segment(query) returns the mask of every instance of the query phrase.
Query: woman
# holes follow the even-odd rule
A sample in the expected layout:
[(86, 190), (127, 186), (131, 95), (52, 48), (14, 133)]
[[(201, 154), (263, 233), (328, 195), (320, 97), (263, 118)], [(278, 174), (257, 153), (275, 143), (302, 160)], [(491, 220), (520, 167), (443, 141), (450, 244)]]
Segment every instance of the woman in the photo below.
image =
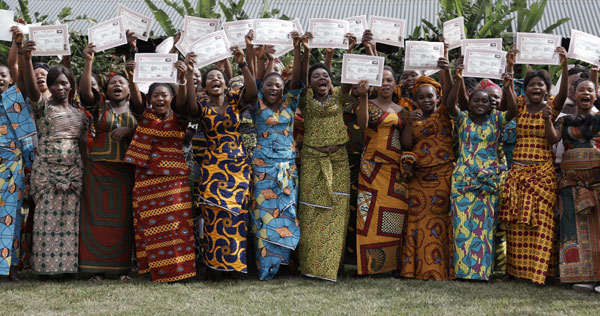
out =
[(106, 84), (106, 97), (102, 99), (93, 86), (92, 66), (95, 52), (93, 44), (88, 44), (84, 51), (85, 64), (80, 83), (80, 95), (83, 105), (91, 110), (95, 135), (89, 143), (89, 159), (86, 163), (88, 172), (84, 175), (84, 189), (81, 219), (79, 265), (81, 272), (88, 272), (96, 274), (89, 281), (96, 282), (102, 280), (105, 273), (119, 274), (122, 281), (128, 281), (131, 262), (133, 236), (132, 231), (133, 225), (131, 199), (134, 177), (134, 166), (124, 162), (125, 153), (135, 130), (137, 122), (129, 106), (129, 84), (125, 77), (118, 75), (111, 77)]
[[(449, 117), (446, 106), (442, 100), (443, 94), (441, 84), (426, 76), (421, 76), (416, 80), (412, 91), (415, 96), (418, 109), (412, 112), (412, 136), (414, 145), (413, 150), (417, 158), (415, 163), (414, 174), (409, 183), (409, 200), (410, 205), (407, 220), (406, 235), (402, 255), (402, 276), (410, 278), (442, 280), (446, 280), (454, 278), (452, 259), (452, 224), (449, 216), (450, 208), (450, 182), (454, 162), (452, 131), (452, 124)], [(438, 63), (444, 73), (449, 72), (447, 58), (442, 58)]]
[[(554, 217), (554, 209), (556, 202), (556, 177), (553, 165), (552, 145), (560, 140), (560, 135), (554, 134), (553, 124), (565, 100), (568, 86), (566, 80), (561, 81), (560, 91), (554, 98), (547, 95), (551, 85), (548, 73), (543, 70), (527, 72), (524, 80), (525, 96), (517, 99), (517, 141), (514, 150), (512, 167), (507, 178), (501, 201), (499, 220), (507, 223), (507, 275), (504, 280), (508, 280), (512, 277), (525, 278), (539, 284), (544, 284), (546, 277), (555, 275), (555, 265), (553, 261), (555, 253), (554, 245), (556, 238), (556, 221)], [(516, 51), (512, 49), (507, 55), (507, 72), (512, 73)], [(560, 47), (556, 50), (560, 55), (563, 73), (567, 72), (567, 59), (565, 49)]]
[(307, 276), (336, 281), (344, 249), (345, 234), (349, 216), (350, 177), (348, 159), (345, 144), (348, 140), (343, 118), (343, 108), (349, 93), (350, 85), (345, 85), (341, 88), (332, 89), (330, 70), (323, 64), (314, 64), (308, 70), (308, 61), (310, 54), (308, 40), (313, 35), (307, 32), (303, 38), (303, 45), (305, 49), (303, 61), (303, 75), (308, 83), (299, 105), (303, 116), (305, 133), (302, 148), (302, 166), (300, 174), (299, 210), (298, 215), (302, 237), (299, 243), (299, 260), (301, 273)]
[(171, 84), (153, 83), (148, 90), (148, 108), (144, 111), (125, 156), (125, 162), (135, 164), (135, 181), (132, 195), (134, 215), (135, 248), (139, 274), (151, 272), (153, 282), (173, 282), (196, 276), (192, 206), (190, 188), (188, 183), (189, 169), (183, 157), (182, 144), (188, 122), (180, 119), (173, 111), (172, 105), (176, 105), (178, 109), (184, 108), (186, 99), (186, 83), (184, 78), (189, 75), (191, 82), (193, 73), (183, 62), (179, 61), (175, 63), (178, 72), (178, 89), (176, 94)]
[[(456, 278), (474, 280), (490, 280), (494, 256), (494, 242), (495, 222), (500, 181), (501, 165), (497, 154), (500, 147), (499, 141), (504, 127), (516, 114), (516, 97), (512, 88), (512, 79), (506, 74), (504, 82), (507, 112), (496, 111), (493, 107), (490, 94), (485, 89), (475, 89), (468, 97), (468, 112), (460, 110), (457, 104), (458, 95), (464, 85), (460, 82), (455, 84), (448, 98), (448, 112), (455, 121), (459, 139), (459, 157), (453, 172), (451, 197), (454, 240), (454, 266)], [(456, 74), (458, 80), (462, 82), (462, 71), (459, 67)]]
[(413, 155), (404, 153), (412, 147), (411, 128), (407, 110), (392, 101), (393, 92), (396, 85), (395, 75), (391, 67), (385, 66), (383, 73), (381, 87), (377, 88), (377, 98), (368, 101), (368, 85), (366, 79), (358, 83), (358, 91), (360, 98), (357, 114), (358, 124), (365, 132), (365, 147), (362, 157), (359, 181), (358, 202), (359, 210), (356, 223), (357, 267), (359, 275), (379, 273), (400, 270), (405, 215), (408, 209), (408, 199), (407, 180), (413, 169), (407, 170), (405, 164), (407, 159), (415, 159)]
[(258, 101), (254, 111), (257, 131), (257, 144), (252, 161), (253, 165), (253, 189), (254, 203), (251, 214), (252, 230), (256, 237), (256, 257), (260, 280), (270, 280), (275, 276), (281, 264), (289, 264), (290, 254), (296, 247), (300, 238), (300, 231), (296, 217), (297, 181), (297, 170), (295, 162), (296, 150), (293, 138), (293, 130), (294, 116), (302, 90), (300, 86), (301, 58), (300, 53), (300, 35), (296, 32), (291, 32), (294, 40), (294, 64), (290, 86), (290, 90), (285, 91), (285, 82), (282, 76), (275, 72), (265, 75), (264, 85), (259, 83)]
[[(202, 83), (209, 98), (199, 99), (192, 97), (188, 102), (188, 109), (192, 118), (200, 120), (200, 125), (206, 137), (207, 145), (201, 168), (200, 182), (197, 190), (199, 197), (195, 202), (201, 209), (203, 224), (202, 254), (205, 264), (215, 270), (247, 273), (246, 249), (248, 214), (250, 199), (250, 163), (243, 145), (240, 132), (242, 105), (256, 102), (257, 91), (254, 77), (248, 68), (243, 51), (238, 47), (233, 47), (234, 57), (244, 75), (245, 87), (242, 91), (227, 91), (226, 75), (219, 69), (212, 69), (203, 74)], [(190, 85), (188, 76), (188, 91), (192, 91), (194, 85)]]
[(40, 93), (31, 61), (31, 54), (35, 47), (35, 42), (29, 41), (20, 49), (19, 62), (30, 104), (32, 108), (38, 130), (39, 143), (31, 177), (31, 193), (36, 204), (33, 233), (33, 271), (40, 275), (49, 275), (73, 273), (78, 272), (78, 244), (80, 203), (83, 175), (83, 161), (87, 159), (86, 138), (87, 123), (84, 113), (70, 105), (69, 98), (75, 83), (73, 74), (63, 66), (57, 66), (49, 69), (46, 81), (51, 97), (47, 98)]
[[(600, 254), (597, 250), (600, 246), (600, 223), (598, 197), (600, 193), (600, 116), (594, 115), (592, 110), (596, 99), (596, 83), (588, 79), (581, 79), (575, 82), (574, 99), (577, 106), (577, 114), (560, 117), (555, 125), (562, 138), (565, 149), (562, 157), (561, 170), (558, 179), (560, 218), (560, 260), (559, 265), (561, 282), (568, 283), (589, 283), (600, 282)], [(591, 288), (592, 284), (576, 284), (577, 287)]]

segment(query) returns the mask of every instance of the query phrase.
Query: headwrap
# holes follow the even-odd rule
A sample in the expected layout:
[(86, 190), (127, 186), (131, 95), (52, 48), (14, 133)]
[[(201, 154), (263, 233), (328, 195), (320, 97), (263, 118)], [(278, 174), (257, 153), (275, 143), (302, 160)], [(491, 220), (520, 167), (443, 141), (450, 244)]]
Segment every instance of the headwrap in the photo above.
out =
[(476, 87), (476, 89), (481, 89), (496, 88), (501, 89), (500, 86), (493, 82), (489, 79), (482, 79)]
[(229, 82), (231, 88), (237, 87), (241, 87), (244, 86), (244, 77), (240, 75), (232, 78), (231, 79)]
[(424, 75), (422, 76), (421, 76), (415, 81), (414, 86), (412, 90), (412, 94), (416, 97), (417, 92), (421, 87), (426, 86), (428, 85), (433, 87), (436, 91), (439, 97), (443, 96), (442, 95), (442, 88), (440, 84), (435, 80), (428, 76)]

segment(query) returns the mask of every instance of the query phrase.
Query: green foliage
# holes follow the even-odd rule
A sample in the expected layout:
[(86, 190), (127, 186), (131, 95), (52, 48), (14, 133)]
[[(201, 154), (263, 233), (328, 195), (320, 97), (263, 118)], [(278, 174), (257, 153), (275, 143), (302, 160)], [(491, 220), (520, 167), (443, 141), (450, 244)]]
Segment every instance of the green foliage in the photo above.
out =
[(227, 22), (228, 21), (245, 20), (249, 18), (247, 14), (243, 9), (243, 6), (246, 0), (240, 0), (236, 3), (235, 1), (231, 0), (227, 0), (228, 4), (227, 6), (224, 2), (219, 1), (219, 4), (224, 14)]

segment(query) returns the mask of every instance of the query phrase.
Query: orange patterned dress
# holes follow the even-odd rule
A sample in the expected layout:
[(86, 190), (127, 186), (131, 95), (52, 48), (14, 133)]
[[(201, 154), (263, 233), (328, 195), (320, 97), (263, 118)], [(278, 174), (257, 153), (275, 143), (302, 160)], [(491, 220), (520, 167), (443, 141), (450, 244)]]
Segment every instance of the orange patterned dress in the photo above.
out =
[[(556, 264), (554, 256), (556, 252), (554, 245), (557, 239), (557, 223), (554, 212), (557, 199), (557, 185), (555, 171), (553, 165), (552, 149), (545, 137), (545, 125), (541, 111), (535, 114), (527, 112), (527, 99), (522, 95), (518, 100), (517, 131), (517, 141), (515, 146), (513, 158), (514, 162), (508, 176), (502, 196), (501, 208), (499, 214), (499, 220), (507, 223), (507, 271), (510, 275), (531, 280), (536, 283), (543, 284), (547, 276), (553, 276), (556, 271)], [(552, 117), (554, 121), (560, 112), (553, 106), (553, 100), (551, 96), (548, 103), (553, 109)], [(519, 164), (519, 161), (535, 162), (529, 165)]]

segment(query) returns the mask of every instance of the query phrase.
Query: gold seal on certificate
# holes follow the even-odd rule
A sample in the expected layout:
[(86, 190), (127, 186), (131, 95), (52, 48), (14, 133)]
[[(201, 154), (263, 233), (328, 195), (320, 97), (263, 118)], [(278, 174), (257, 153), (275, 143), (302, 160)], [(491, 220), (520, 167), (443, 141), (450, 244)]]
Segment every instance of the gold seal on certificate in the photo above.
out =
[(121, 16), (123, 19), (125, 29), (135, 33), (135, 37), (141, 40), (146, 41), (148, 40), (153, 21), (152, 18), (142, 15), (120, 4), (117, 10), (117, 16)]
[(381, 86), (382, 80), (383, 69), (385, 61), (384, 57), (352, 54), (344, 54), (343, 58), (342, 69), (341, 82), (348, 84), (356, 84), (361, 80), (368, 80), (369, 85), (374, 86)]
[(98, 52), (119, 46), (127, 43), (124, 25), (122, 17), (118, 17), (102, 22), (88, 29), (88, 43), (92, 43), (96, 46), (95, 51)]
[(143, 83), (147, 82), (152, 83), (156, 82), (165, 83), (177, 83), (177, 70), (175, 67), (175, 63), (177, 60), (177, 54), (140, 53), (135, 55), (136, 68), (135, 66), (133, 81), (137, 83)]
[(406, 41), (405, 58), (405, 70), (438, 70), (437, 64), (440, 57), (443, 57), (444, 49), (444, 43), (440, 42), (412, 41)]
[(473, 48), (468, 48), (464, 56), (464, 67), (463, 76), (466, 77), (501, 79), (502, 75), (505, 71), (506, 61), (506, 52), (498, 50), (481, 49)]
[(552, 65), (558, 65), (560, 62), (558, 53), (555, 52), (556, 48), (561, 45), (561, 35), (530, 33), (517, 33), (516, 38), (516, 49), (520, 51), (516, 54), (515, 64), (529, 64)]
[(36, 49), (31, 54), (35, 56), (62, 56), (71, 55), (69, 39), (69, 34), (67, 25), (47, 25), (43, 26), (31, 26), (29, 29), (30, 34), (29, 35), (29, 39), (36, 42)]

